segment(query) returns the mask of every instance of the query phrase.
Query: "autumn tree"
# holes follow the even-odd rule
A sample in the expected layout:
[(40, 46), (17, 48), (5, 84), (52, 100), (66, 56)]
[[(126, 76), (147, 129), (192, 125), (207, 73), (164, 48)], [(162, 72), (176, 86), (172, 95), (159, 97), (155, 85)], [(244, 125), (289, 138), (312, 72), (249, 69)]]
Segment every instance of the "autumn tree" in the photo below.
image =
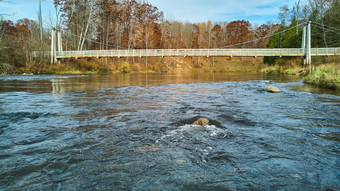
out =
[(200, 35), (200, 31), (199, 27), (195, 24), (193, 25), (192, 38), (192, 48), (197, 49), (200, 47), (199, 40)]
[(160, 24), (156, 23), (152, 23), (150, 27), (149, 34), (148, 33), (149, 39), (149, 48), (155, 49), (159, 49), (162, 48), (161, 34), (162, 36)]
[(119, 8), (119, 3), (114, 0), (102, 0), (99, 4), (98, 12), (96, 13), (95, 20), (98, 21), (99, 25), (97, 27), (97, 39), (95, 39), (101, 43), (99, 43), (100, 49), (107, 49), (118, 48), (120, 40), (116, 40), (118, 39), (120, 35), (119, 26), (117, 28), (117, 26), (120, 21), (119, 15), (121, 12)]
[[(80, 0), (76, 1), (70, 0), (54, 0), (54, 4), (56, 9), (57, 15), (60, 15), (59, 23), (57, 18), (56, 28), (66, 28), (68, 32), (76, 36), (72, 36), (72, 40), (68, 38), (68, 42), (74, 42), (68, 46), (71, 48), (78, 50), (82, 50), (84, 47), (86, 39), (90, 36), (95, 33), (96, 26), (94, 20), (95, 14), (100, 4), (98, 0)], [(89, 47), (91, 45), (89, 41), (87, 41)]]
[(223, 30), (221, 26), (217, 24), (211, 29), (211, 35), (210, 33), (211, 37), (210, 36), (211, 40), (211, 44), (212, 48), (217, 48), (222, 47), (224, 42), (223, 41)]
[(227, 45), (238, 45), (235, 47), (249, 47), (249, 44), (245, 44), (245, 45), (239, 43), (241, 43), (246, 42), (251, 40), (253, 34), (251, 30), (251, 25), (249, 21), (240, 20), (238, 21), (234, 21), (230, 23), (226, 26), (227, 40)]
[(171, 49), (172, 47), (172, 38), (171, 23), (169, 21), (165, 21), (160, 24), (161, 30), (161, 38), (162, 48), (167, 49)]
[(254, 30), (254, 36), (256, 40), (254, 42), (254, 47), (259, 48), (266, 48), (266, 46), (269, 40), (268, 36), (276, 31), (280, 26), (278, 24), (272, 25), (274, 24), (264, 24)]
[(199, 40), (200, 48), (209, 48), (210, 46), (210, 40), (211, 42), (210, 35), (210, 30), (209, 26), (207, 22), (202, 22), (198, 24), (198, 25), (200, 32), (200, 36)]
[(33, 56), (32, 54), (34, 50), (38, 50), (42, 46), (40, 42), (39, 31), (39, 26), (37, 22), (32, 20), (26, 19), (22, 19), (14, 23), (11, 21), (1, 21), (1, 29), (0, 33), (2, 37), (0, 41), (0, 55), (1, 53), (0, 62), (0, 73), (21, 69), (25, 70), (32, 61), (33, 63)]

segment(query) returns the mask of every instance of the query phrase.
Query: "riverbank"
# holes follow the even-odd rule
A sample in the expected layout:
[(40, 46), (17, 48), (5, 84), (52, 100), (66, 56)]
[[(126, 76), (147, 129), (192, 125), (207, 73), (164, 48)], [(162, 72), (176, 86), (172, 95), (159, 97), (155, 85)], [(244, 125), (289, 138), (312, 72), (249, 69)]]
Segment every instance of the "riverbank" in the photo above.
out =
[[(339, 67), (334, 64), (330, 65), (319, 65), (312, 73), (307, 76), (306, 68), (302, 67), (300, 59), (291, 59), (281, 64), (267, 65), (263, 63), (263, 58), (240, 58), (218, 57), (216, 58), (139, 58), (121, 59), (117, 58), (105, 59), (94, 59), (64, 60), (60, 63), (52, 65), (34, 64), (28, 64), (25, 68), (21, 68), (14, 70), (8, 74), (45, 74), (68, 75), (79, 75), (83, 74), (87, 75), (106, 74), (129, 73), (168, 73), (191, 72), (207, 73), (226, 72), (250, 72), (270, 74), (279, 74), (305, 76), (304, 81), (309, 84), (331, 89), (339, 90), (340, 86)], [(327, 63), (326, 60), (315, 60), (316, 62)]]
[(31, 63), (27, 64), (23, 67), (17, 68), (12, 68), (3, 73), (8, 74), (52, 74), (63, 75), (67, 74), (71, 75), (86, 74), (96, 74), (119, 73), (128, 73), (151, 72), (166, 73), (189, 72), (258, 72), (267, 66), (263, 62), (263, 58), (241, 58), (219, 57), (185, 57), (172, 57), (160, 58), (152, 57), (150, 58), (119, 58), (87, 59), (81, 59), (61, 60), (60, 63), (55, 64), (37, 63)]
[(304, 82), (308, 84), (310, 84), (325, 88), (337, 90), (340, 90), (340, 65), (338, 64), (332, 64), (330, 65), (321, 65), (316, 68), (309, 74), (304, 78)]

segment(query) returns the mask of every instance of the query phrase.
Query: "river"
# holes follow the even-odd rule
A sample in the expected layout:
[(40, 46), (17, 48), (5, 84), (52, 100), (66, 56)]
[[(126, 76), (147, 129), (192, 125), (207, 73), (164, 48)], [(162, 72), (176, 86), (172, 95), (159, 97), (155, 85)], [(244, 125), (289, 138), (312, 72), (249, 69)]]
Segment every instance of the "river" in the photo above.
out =
[[(294, 76), (267, 75), (251, 73), (212, 73), (208, 74), (184, 73), (182, 74), (149, 74), (56, 76), (52, 75), (30, 76), (0, 76), (0, 190), (340, 190), (340, 92), (320, 89), (303, 84), (302, 80)], [(199, 117), (206, 117), (212, 122), (210, 126), (201, 127), (190, 125)], [(264, 87), (270, 85), (280, 88), (282, 93), (274, 94), (263, 91)]]

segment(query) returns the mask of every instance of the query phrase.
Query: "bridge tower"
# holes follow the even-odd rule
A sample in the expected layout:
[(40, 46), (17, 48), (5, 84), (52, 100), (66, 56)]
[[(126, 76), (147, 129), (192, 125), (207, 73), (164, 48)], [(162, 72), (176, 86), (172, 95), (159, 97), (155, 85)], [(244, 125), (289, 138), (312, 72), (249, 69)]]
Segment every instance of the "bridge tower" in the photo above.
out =
[(306, 59), (307, 65), (309, 66), (309, 70), (311, 73), (312, 68), (312, 64), (311, 49), (311, 39), (312, 41), (311, 36), (311, 22), (310, 20), (307, 24), (307, 38), (306, 42), (307, 40), (306, 51)]
[(309, 67), (309, 71), (311, 71), (312, 67), (311, 50), (311, 21), (304, 23), (303, 26), (302, 41), (302, 45), (301, 47), (304, 51), (305, 52), (305, 56), (301, 59), (303, 59), (303, 65)]
[(58, 61), (57, 58), (57, 52), (62, 51), (63, 51), (62, 44), (62, 38), (60, 30), (58, 30), (55, 28), (53, 28), (51, 32), (51, 64), (56, 63)]
[[(304, 24), (303, 24), (302, 39), (302, 43), (301, 47), (305, 53), (306, 51), (306, 37), (307, 27), (307, 23), (306, 23)], [(305, 67), (307, 63), (306, 62), (306, 56), (302, 56), (303, 67), (304, 65)]]

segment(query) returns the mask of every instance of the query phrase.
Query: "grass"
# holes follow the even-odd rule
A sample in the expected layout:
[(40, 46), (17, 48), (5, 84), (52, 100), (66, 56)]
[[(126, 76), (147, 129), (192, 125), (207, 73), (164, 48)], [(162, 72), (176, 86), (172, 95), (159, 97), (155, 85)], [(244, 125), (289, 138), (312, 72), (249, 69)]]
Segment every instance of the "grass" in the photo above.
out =
[(72, 71), (67, 71), (55, 72), (55, 74), (62, 75), (92, 75), (100, 73), (97, 71), (84, 71), (74, 70), (70, 70)]
[(337, 65), (333, 64), (331, 65), (326, 65), (320, 66), (317, 68), (304, 78), (304, 82), (308, 84), (310, 84), (325, 88), (337, 90), (340, 90), (340, 65)]
[(270, 74), (276, 73), (280, 73), (280, 67), (278, 66), (268, 66), (260, 70), (260, 72)]
[(277, 65), (273, 66), (268, 66), (259, 71), (267, 74), (280, 74), (297, 75), (303, 75), (303, 73), (304, 69), (299, 66), (289, 67), (281, 67)]

